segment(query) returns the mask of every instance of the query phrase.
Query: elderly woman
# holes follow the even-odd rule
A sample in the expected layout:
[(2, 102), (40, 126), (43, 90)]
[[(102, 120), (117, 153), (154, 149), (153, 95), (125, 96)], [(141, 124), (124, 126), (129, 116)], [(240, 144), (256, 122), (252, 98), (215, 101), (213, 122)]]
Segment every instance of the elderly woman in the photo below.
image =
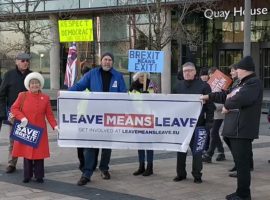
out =
[[(157, 93), (158, 91), (157, 87), (150, 79), (150, 74), (148, 73), (138, 72), (134, 74), (133, 79), (134, 82), (131, 85), (129, 92), (134, 93)], [(149, 176), (153, 174), (153, 150), (138, 150), (139, 162), (139, 168), (133, 174), (134, 176), (141, 175), (141, 174), (144, 176)], [(145, 170), (145, 156), (147, 156), (147, 167)], [(145, 76), (147, 78), (145, 82), (144, 80)], [(144, 86), (145, 83), (145, 88)]]
[(23, 182), (28, 183), (34, 175), (38, 183), (43, 183), (44, 171), (44, 159), (50, 157), (49, 150), (48, 137), (47, 128), (45, 116), (53, 129), (58, 130), (57, 123), (55, 119), (51, 108), (49, 96), (41, 92), (44, 85), (44, 79), (41, 74), (36, 72), (32, 72), (25, 77), (24, 84), (28, 91), (19, 93), (18, 97), (12, 106), (11, 109), (12, 114), (14, 115), (16, 119), (21, 121), (21, 126), (25, 127), (28, 123), (34, 125), (43, 129), (43, 132), (39, 144), (37, 148), (24, 144), (18, 141), (15, 141), (13, 150), (12, 155), (16, 157), (24, 157), (24, 177)]

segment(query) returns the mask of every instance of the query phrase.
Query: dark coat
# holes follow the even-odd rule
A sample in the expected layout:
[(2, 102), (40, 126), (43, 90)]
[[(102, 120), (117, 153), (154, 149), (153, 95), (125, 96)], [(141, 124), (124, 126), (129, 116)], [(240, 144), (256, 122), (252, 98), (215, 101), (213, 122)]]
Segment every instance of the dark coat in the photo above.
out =
[[(132, 82), (131, 86), (129, 90), (131, 92), (134, 90), (141, 93), (144, 92), (143, 89), (143, 84), (140, 83), (139, 80), (135, 80), (137, 81)], [(150, 81), (151, 80), (147, 79), (146, 84), (146, 88), (148, 89)]]
[[(226, 137), (235, 138), (254, 139), (258, 138), (259, 130), (259, 126), (261, 113), (261, 109), (263, 96), (263, 89), (262, 85), (260, 81), (255, 74), (251, 74), (241, 80), (239, 84), (232, 91), (232, 93), (236, 93), (230, 98), (224, 100), (224, 107), (231, 111), (225, 115), (223, 132), (222, 135)], [(212, 101), (220, 100), (224, 98), (224, 93), (212, 93), (209, 97)]]
[[(185, 80), (177, 81), (177, 82), (173, 90), (173, 93), (176, 94), (207, 94), (211, 93), (211, 89), (209, 85), (209, 84), (206, 83), (199, 79), (196, 79), (192, 80), (188, 80), (190, 81)], [(197, 126), (203, 126), (207, 125), (210, 126), (213, 122), (214, 111), (215, 107), (213, 103), (212, 102), (208, 102), (203, 105), (202, 111), (199, 117), (198, 121)]]
[(6, 119), (6, 109), (11, 107), (12, 105), (15, 101), (19, 93), (23, 91), (26, 91), (26, 89), (24, 85), (24, 80), (27, 75), (32, 71), (28, 70), (23, 74), (19, 71), (17, 67), (14, 69), (12, 69), (5, 73), (0, 88), (0, 118)]

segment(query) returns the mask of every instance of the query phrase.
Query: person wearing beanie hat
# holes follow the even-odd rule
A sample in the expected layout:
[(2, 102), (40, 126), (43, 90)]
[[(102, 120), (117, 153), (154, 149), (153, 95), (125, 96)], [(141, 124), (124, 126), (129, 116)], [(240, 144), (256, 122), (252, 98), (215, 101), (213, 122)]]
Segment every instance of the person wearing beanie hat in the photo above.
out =
[[(127, 92), (126, 85), (122, 74), (116, 70), (115, 70), (113, 66), (114, 58), (113, 54), (106, 52), (101, 57), (101, 65), (98, 67), (96, 67), (84, 75), (79, 81), (69, 88), (69, 91), (83, 91), (87, 89), (93, 92), (119, 92), (123, 93)], [(90, 180), (94, 170), (96, 154), (96, 148), (84, 148), (84, 167), (82, 171), (82, 175), (77, 183), (78, 186), (86, 185)], [(101, 155), (101, 159), (99, 169), (101, 173), (101, 177), (106, 180), (110, 179), (111, 176), (109, 172), (109, 164), (111, 156), (111, 149), (102, 149)]]
[(24, 82), (26, 87), (29, 91), (19, 93), (18, 97), (14, 103), (11, 108), (12, 113), (16, 119), (21, 121), (20, 127), (25, 127), (29, 124), (42, 128), (43, 130), (39, 144), (36, 148), (25, 144), (19, 141), (14, 141), (14, 145), (12, 153), (12, 156), (17, 157), (24, 157), (24, 177), (23, 182), (28, 183), (34, 176), (37, 182), (42, 183), (44, 182), (44, 159), (50, 157), (49, 150), (48, 138), (46, 118), (54, 130), (58, 131), (57, 123), (51, 108), (49, 96), (41, 92), (41, 90), (44, 84), (44, 78), (39, 72), (33, 72), (28, 74)]
[[(31, 73), (31, 70), (29, 70), (30, 66), (30, 61), (31, 57), (30, 54), (24, 53), (18, 53), (16, 57), (15, 56), (15, 61), (16, 67), (7, 71), (4, 75), (0, 90), (0, 121), (2, 121), (8, 125), (8, 132), (11, 132), (12, 128), (12, 124), (11, 124), (14, 118), (10, 112), (10, 108), (15, 101), (18, 96), (19, 93), (27, 90), (24, 85), (24, 80), (26, 76), (30, 73)], [(8, 161), (8, 165), (6, 169), (6, 173), (13, 173), (16, 169), (17, 162), (17, 158), (12, 156), (13, 143), (13, 139), (9, 136), (9, 142)]]
[(254, 72), (255, 70), (255, 65), (253, 60), (251, 56), (247, 56), (245, 57), (236, 64), (235, 64), (237, 69), (241, 69), (243, 70), (250, 71)]
[(254, 72), (255, 66), (253, 60), (250, 56), (246, 56), (241, 61), (236, 64), (237, 68), (237, 75), (240, 80), (238, 84), (227, 93), (223, 92), (209, 93), (211, 94), (200, 96), (202, 100), (209, 100), (214, 102), (225, 103), (222, 111), (225, 115), (223, 130), (222, 134), (230, 144), (230, 148), (234, 159), (237, 173), (237, 188), (235, 192), (226, 196), (226, 200), (247, 199), (247, 200), (251, 199), (251, 193), (250, 189), (251, 179), (251, 168), (253, 167), (251, 162), (252, 158), (252, 142), (259, 137), (259, 128), (263, 95), (263, 87), (261, 82)]
[(102, 53), (101, 60), (101, 66), (104, 72), (105, 71), (109, 71), (113, 66), (114, 61), (114, 57), (112, 53), (107, 52), (103, 54)]
[(254, 72), (255, 70), (255, 65), (251, 56), (247, 56), (245, 57), (236, 64), (234, 65), (236, 65), (236, 69), (238, 78), (240, 81), (247, 76), (252, 75), (250, 74), (254, 74), (254, 76), (256, 76)]
[(114, 63), (114, 55), (113, 54), (109, 52), (106, 52), (102, 54), (101, 59), (102, 60), (105, 56), (109, 56), (112, 60)]

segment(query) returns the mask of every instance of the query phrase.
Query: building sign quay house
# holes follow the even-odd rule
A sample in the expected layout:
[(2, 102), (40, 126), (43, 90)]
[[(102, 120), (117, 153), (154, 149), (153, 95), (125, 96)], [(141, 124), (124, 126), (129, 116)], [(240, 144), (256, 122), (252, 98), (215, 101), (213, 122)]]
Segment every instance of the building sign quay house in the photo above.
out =
[[(215, 18), (224, 18), (226, 21), (231, 13), (234, 16), (244, 16), (245, 12), (245, 11), (243, 7), (238, 8), (234, 7), (232, 11), (230, 10), (220, 10), (216, 11), (211, 9), (206, 9), (204, 12), (205, 19), (206, 18), (212, 20)], [(267, 15), (268, 13), (268, 8), (252, 8), (250, 11), (251, 15)]]

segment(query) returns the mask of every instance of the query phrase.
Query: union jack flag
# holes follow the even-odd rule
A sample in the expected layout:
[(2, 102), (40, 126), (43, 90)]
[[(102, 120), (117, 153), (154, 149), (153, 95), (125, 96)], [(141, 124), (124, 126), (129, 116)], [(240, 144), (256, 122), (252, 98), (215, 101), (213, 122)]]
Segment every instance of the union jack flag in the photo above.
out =
[(64, 84), (65, 85), (69, 88), (70, 87), (73, 85), (76, 79), (77, 75), (77, 53), (76, 44), (74, 43), (73, 42), (71, 47), (69, 47), (67, 62), (66, 67), (66, 71), (65, 75)]

